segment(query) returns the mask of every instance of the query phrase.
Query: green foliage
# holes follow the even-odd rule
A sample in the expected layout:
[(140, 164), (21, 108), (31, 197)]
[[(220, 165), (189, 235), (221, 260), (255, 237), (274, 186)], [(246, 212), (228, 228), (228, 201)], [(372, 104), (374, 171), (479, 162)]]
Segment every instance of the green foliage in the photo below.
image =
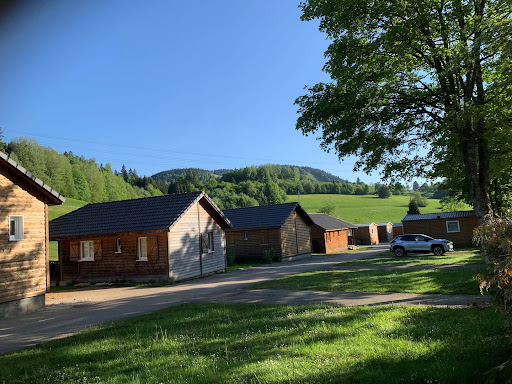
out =
[(336, 206), (331, 202), (329, 202), (329, 203), (323, 206), (319, 209), (319, 213), (324, 213), (332, 216), (333, 215), (335, 214), (336, 210)]
[[(303, 21), (319, 20), (319, 27), (331, 42), (325, 54), (327, 61), (323, 69), (331, 76), (331, 81), (308, 87), (308, 93), (295, 100), (300, 109), (296, 127), (305, 134), (319, 133), (322, 148), (334, 148), (340, 157), (355, 155), (360, 157), (355, 166), (368, 172), (379, 169), (386, 178), (425, 176), (447, 178), (453, 190), (462, 192), (474, 207), (479, 217), (512, 201), (501, 197), (512, 195), (512, 156), (511, 102), (512, 96), (512, 28), (512, 2), (501, 0), (451, 2), (442, 0), (422, 1), (410, 0), (398, 1), (308, 0), (301, 4)], [(427, 152), (426, 156), (410, 155), (421, 151)]]
[(269, 264), (273, 262), (275, 257), (275, 253), (274, 249), (267, 249), (269, 250), (264, 250), (263, 255), (263, 259), (264, 263)]
[(409, 208), (407, 212), (407, 214), (420, 214), (420, 212), (417, 201), (415, 198), (411, 198), (409, 201)]
[(422, 195), (421, 193), (417, 192), (413, 194), (414, 197), (413, 197), (419, 207), (426, 207), (428, 203), (428, 202), (427, 198)]
[(464, 203), (460, 201), (460, 200), (453, 196), (447, 195), (440, 200), (440, 203), (443, 211), (451, 212), (454, 211), (459, 211), (463, 209), (464, 205)]
[(380, 185), (377, 190), (376, 192), (377, 192), (379, 198), (387, 198), (391, 197), (391, 192), (388, 186), (384, 185)]

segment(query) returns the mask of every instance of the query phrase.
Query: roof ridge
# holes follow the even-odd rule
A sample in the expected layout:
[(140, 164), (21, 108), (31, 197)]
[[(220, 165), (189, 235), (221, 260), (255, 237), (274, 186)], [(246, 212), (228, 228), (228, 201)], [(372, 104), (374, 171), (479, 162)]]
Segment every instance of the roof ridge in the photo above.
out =
[[(132, 198), (102, 202), (95, 202), (97, 203), (90, 202), (82, 207), (78, 209), (84, 208), (88, 206), (95, 206), (105, 204), (110, 204), (123, 202), (130, 201), (138, 201), (148, 199), (164, 198), (165, 197), (181, 195), (196, 194), (204, 193), (204, 191), (195, 191), (191, 192), (177, 193), (170, 194), (166, 194), (155, 196), (148, 196), (142, 197)], [(78, 210), (73, 211), (74, 212)]]

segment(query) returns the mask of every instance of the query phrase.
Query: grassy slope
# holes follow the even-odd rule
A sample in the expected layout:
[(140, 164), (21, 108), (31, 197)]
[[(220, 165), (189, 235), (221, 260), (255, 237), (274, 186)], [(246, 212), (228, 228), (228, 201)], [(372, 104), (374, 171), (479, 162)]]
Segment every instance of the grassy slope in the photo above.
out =
[[(56, 218), (73, 211), (89, 203), (79, 200), (67, 198), (65, 203), (61, 205), (57, 206), (53, 206), (49, 207), (49, 219), (50, 221)], [(58, 246), (57, 242), (53, 241), (50, 244), (50, 260), (58, 260)]]
[[(287, 201), (298, 201), (305, 210), (309, 213), (319, 212), (322, 207), (330, 203), (335, 205), (336, 209), (333, 215), (343, 220), (354, 223), (375, 222), (389, 222), (398, 223), (407, 212), (410, 196), (392, 196), (387, 199), (381, 199), (373, 195), (368, 196), (346, 195), (320, 194), (315, 194), (311, 195), (289, 195)], [(428, 203), (426, 207), (420, 207), (420, 213), (432, 213), (441, 211), (440, 203), (438, 199), (428, 199)], [(472, 209), (468, 205), (465, 209)]]
[(340, 308), (317, 306), (276, 306), (197, 304), (187, 304), (83, 332), (75, 336), (20, 351), (0, 357), (0, 382), (13, 383), (209, 383), (436, 383), (484, 383), (486, 371), (507, 359), (512, 353), (510, 344), (506, 342), (503, 316), (493, 309), (482, 310), (387, 306)]

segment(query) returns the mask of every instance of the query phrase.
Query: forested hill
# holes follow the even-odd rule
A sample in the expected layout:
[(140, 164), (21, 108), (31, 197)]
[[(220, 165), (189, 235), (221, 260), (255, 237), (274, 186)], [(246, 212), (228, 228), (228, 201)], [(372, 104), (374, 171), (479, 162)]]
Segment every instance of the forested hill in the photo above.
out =
[[(256, 170), (261, 167), (255, 166), (251, 166), (239, 169), (218, 169), (213, 171), (195, 168), (189, 168), (173, 169), (160, 172), (151, 176), (153, 180), (161, 181), (165, 183), (169, 183), (176, 180), (190, 172), (195, 172), (202, 183), (207, 183), (212, 179), (222, 177), (223, 181), (231, 181), (226, 179), (234, 172), (243, 172), (248, 169)], [(332, 174), (319, 169), (310, 167), (289, 165), (268, 164), (263, 166), (272, 169), (274, 174), (281, 173), (285, 173), (296, 168), (299, 170), (299, 174), (301, 178), (308, 179), (312, 181), (325, 182), (337, 182), (348, 183), (348, 181)], [(229, 175), (224, 177), (225, 173)]]

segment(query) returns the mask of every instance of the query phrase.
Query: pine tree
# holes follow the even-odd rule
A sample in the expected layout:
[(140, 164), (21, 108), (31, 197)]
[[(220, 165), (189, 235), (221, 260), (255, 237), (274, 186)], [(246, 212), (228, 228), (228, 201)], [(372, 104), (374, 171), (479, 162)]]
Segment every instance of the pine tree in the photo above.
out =
[(417, 202), (415, 198), (411, 198), (409, 202), (409, 209), (407, 212), (407, 214), (420, 214), (419, 208)]

